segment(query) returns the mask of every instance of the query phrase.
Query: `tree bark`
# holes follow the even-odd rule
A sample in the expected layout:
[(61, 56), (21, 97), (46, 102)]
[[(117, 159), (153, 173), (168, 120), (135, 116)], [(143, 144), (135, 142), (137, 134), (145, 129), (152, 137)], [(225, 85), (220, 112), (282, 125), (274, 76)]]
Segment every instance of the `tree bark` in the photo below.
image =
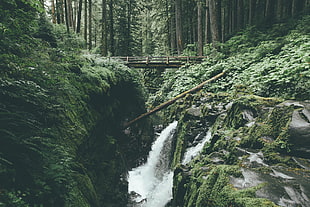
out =
[(87, 3), (88, 3), (87, 0), (84, 0), (84, 38), (86, 45), (86, 49), (87, 47), (87, 33), (88, 25), (87, 22), (88, 24), (87, 12), (88, 14)]
[(82, 9), (83, 0), (79, 0), (78, 10), (77, 23), (76, 29), (76, 33), (80, 33), (81, 27), (81, 23)]
[(73, 30), (76, 31), (77, 22), (78, 8), (78, 2), (79, 4), (78, 0), (76, 0), (75, 2), (74, 0), (73, 13)]
[(248, 21), (250, 25), (253, 25), (254, 23), (254, 17), (255, 7), (254, 5), (256, 4), (256, 0), (249, 0), (249, 17)]
[(183, 50), (183, 43), (182, 26), (181, 9), (181, 0), (176, 0), (175, 2), (175, 6), (176, 22), (176, 41), (177, 45), (178, 55), (182, 55), (181, 54)]
[(110, 25), (109, 31), (110, 35), (110, 40), (109, 38), (110, 44), (110, 50), (112, 57), (115, 53), (115, 48), (114, 37), (115, 39), (114, 34), (114, 22), (113, 5), (113, 0), (110, 0), (109, 3), (109, 9)]
[(176, 50), (176, 31), (175, 26), (176, 28), (175, 17), (175, 7), (174, 2), (175, 1), (171, 0), (171, 4), (170, 17), (170, 50), (172, 54), (174, 54)]
[(292, 0), (291, 12), (291, 16), (294, 17), (296, 13), (296, 4), (297, 0)]
[(55, 4), (54, 0), (51, 0), (51, 10), (52, 20), (53, 24), (56, 24), (56, 17), (55, 8)]
[(206, 44), (210, 42), (210, 23), (209, 25), (210, 21), (209, 8), (209, 0), (206, 0), (206, 4), (205, 19), (205, 42)]
[(102, 0), (102, 30), (101, 41), (102, 39), (101, 46), (101, 55), (103, 56), (107, 56), (107, 13), (106, 15), (107, 11), (107, 7), (106, 0)]
[[(67, 0), (68, 6), (67, 4), (68, 16), (69, 26), (70, 28), (74, 28), (73, 19), (73, 11), (72, 2), (71, 0)], [(75, 32), (75, 29), (74, 30)]]
[(64, 4), (65, 10), (65, 19), (66, 25), (67, 33), (69, 33), (69, 22), (68, 9), (67, 0), (64, 0), (64, 2), (65, 6)]
[(61, 22), (60, 7), (60, 5), (59, 0), (56, 0), (56, 12), (55, 10), (56, 14), (56, 18), (57, 24), (60, 24)]
[(57, 23), (59, 24), (63, 24), (65, 23), (64, 18), (64, 8), (63, 4), (64, 4), (63, 0), (56, 0), (56, 9)]
[(218, 5), (215, 3), (218, 1), (214, 0), (210, 0), (209, 2), (210, 16), (211, 32), (212, 38), (212, 42), (215, 48), (219, 47), (218, 46), (218, 42), (220, 42), (219, 28), (218, 15)]
[(91, 50), (92, 48), (92, 0), (88, 0), (89, 5), (88, 6), (88, 30), (89, 36), (88, 34), (89, 39), (88, 44), (88, 49)]
[(236, 16), (236, 12), (237, 6), (236, 0), (232, 0), (232, 6), (230, 15), (231, 21), (231, 29), (232, 27), (231, 33), (234, 33), (236, 29), (236, 18), (237, 20)]
[(243, 29), (244, 23), (244, 7), (243, 0), (238, 0), (237, 11), (236, 10), (237, 14), (237, 21), (236, 26), (239, 31), (242, 27)]
[(204, 85), (213, 81), (221, 77), (226, 73), (224, 72), (222, 72), (211, 78), (205, 81), (193, 88), (182, 93), (170, 100), (161, 104), (148, 112), (141, 115), (131, 121), (130, 121), (124, 125), (124, 128), (126, 128), (133, 124), (141, 119), (153, 114), (158, 111), (172, 104), (178, 100), (186, 96), (187, 94), (195, 92), (201, 89)]
[(131, 44), (130, 44), (132, 39), (131, 36), (131, 26), (132, 10), (132, 0), (129, 0), (127, 4), (127, 20), (126, 37), (126, 52), (127, 50), (126, 54), (127, 56), (131, 56), (132, 55), (131, 50), (132, 52)]
[(280, 20), (282, 17), (282, 6), (283, 8), (282, 1), (284, 0), (277, 0), (277, 4), (276, 15), (277, 20)]
[(197, 30), (198, 36), (198, 54), (199, 56), (203, 56), (203, 38), (202, 21), (202, 2), (200, 1), (197, 2), (197, 6), (198, 14), (197, 12), (198, 18), (198, 25), (197, 29), (198, 31)]
[(61, 20), (61, 24), (65, 24), (65, 5), (64, 0), (60, 0), (60, 10)]

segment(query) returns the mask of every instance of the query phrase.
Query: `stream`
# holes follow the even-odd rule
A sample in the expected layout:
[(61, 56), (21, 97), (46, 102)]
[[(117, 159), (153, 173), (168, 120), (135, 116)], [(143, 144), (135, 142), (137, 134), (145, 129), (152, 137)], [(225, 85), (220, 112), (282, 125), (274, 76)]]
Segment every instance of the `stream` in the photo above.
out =
[(175, 130), (177, 126), (177, 120), (163, 130), (153, 144), (146, 163), (136, 168), (129, 172), (128, 179), (128, 189), (132, 199), (132, 203), (128, 206), (135, 207), (164, 207), (172, 198), (173, 173), (170, 168), (170, 156), (171, 152), (172, 140)]
[[(171, 150), (173, 138), (177, 125), (177, 120), (163, 130), (153, 144), (146, 163), (138, 167), (133, 169), (129, 172), (128, 181), (128, 190), (130, 194), (132, 202), (127, 207), (164, 207), (172, 198), (173, 174), (170, 168), (171, 156)], [(204, 139), (202, 140), (195, 146), (188, 148), (184, 156), (182, 164), (185, 164), (192, 160), (195, 156), (199, 154), (203, 147), (206, 142), (210, 141), (211, 136), (211, 132), (208, 132)]]

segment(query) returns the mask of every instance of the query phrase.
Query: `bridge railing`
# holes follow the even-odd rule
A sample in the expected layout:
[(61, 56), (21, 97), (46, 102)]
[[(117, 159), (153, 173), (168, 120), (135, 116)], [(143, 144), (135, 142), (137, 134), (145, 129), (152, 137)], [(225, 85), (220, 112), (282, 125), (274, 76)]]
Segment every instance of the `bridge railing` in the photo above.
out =
[(153, 63), (165, 63), (167, 64), (175, 62), (184, 62), (188, 63), (193, 62), (200, 62), (204, 59), (208, 57), (206, 56), (122, 56), (118, 57), (110, 57), (114, 59), (119, 59), (127, 63), (146, 63), (144, 64)]

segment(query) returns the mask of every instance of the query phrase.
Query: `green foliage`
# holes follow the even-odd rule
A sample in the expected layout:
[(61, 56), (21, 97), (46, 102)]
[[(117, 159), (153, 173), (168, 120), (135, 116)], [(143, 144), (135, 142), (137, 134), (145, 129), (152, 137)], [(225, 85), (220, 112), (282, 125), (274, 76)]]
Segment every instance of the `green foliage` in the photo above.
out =
[[(306, 31), (309, 27), (304, 24), (309, 21), (310, 16), (306, 16), (300, 20), (294, 30), (282, 32), (285, 25), (275, 25), (271, 33), (264, 33), (252, 27), (240, 34), (232, 38), (222, 45), (222, 52), (220, 52), (206, 48), (208, 58), (201, 64), (189, 66), (185, 66), (173, 73), (167, 72), (163, 74), (163, 78), (164, 82), (161, 90), (152, 97), (153, 102), (159, 100), (163, 101), (171, 98), (191, 88), (221, 72), (226, 70), (226, 76), (204, 87), (208, 92), (229, 91), (233, 91), (237, 92), (241, 87), (249, 93), (253, 93), (264, 97), (273, 96), (291, 99), (309, 99), (310, 89), (310, 67), (309, 63), (310, 49), (310, 36), (300, 31), (301, 25), (305, 26)], [(283, 33), (288, 35), (281, 36)], [(279, 27), (282, 29), (274, 29)]]
[(175, 175), (180, 179), (176, 180), (175, 179), (177, 188), (184, 188), (183, 190), (185, 194), (183, 199), (184, 203), (181, 203), (182, 206), (187, 207), (193, 207), (191, 206), (201, 207), (205, 206), (216, 207), (236, 206), (245, 207), (260, 206), (262, 207), (267, 206), (274, 207), (278, 206), (272, 202), (265, 199), (259, 198), (255, 198), (255, 192), (264, 186), (262, 185), (241, 190), (236, 189), (229, 183), (230, 177), (241, 177), (240, 167), (236, 165), (211, 165), (203, 166), (207, 171), (200, 170), (201, 167), (200, 164), (195, 164), (191, 170), (191, 176), (187, 180), (186, 184), (182, 187), (182, 182), (184, 182), (180, 174)]
[[(118, 201), (115, 197), (126, 197), (127, 192), (118, 189), (125, 189), (123, 183), (119, 183), (119, 177), (125, 170), (123, 159), (126, 155), (121, 155), (120, 151), (125, 154), (127, 151), (118, 147), (125, 147), (128, 142), (123, 140), (120, 145), (122, 123), (128, 118), (133, 118), (144, 110), (144, 93), (137, 72), (129, 69), (119, 62), (94, 56), (86, 58), (81, 57), (79, 53), (84, 41), (74, 35), (66, 33), (65, 28), (59, 25), (54, 27), (48, 22), (43, 14), (39, 15), (37, 8), (37, 1), (16, 1), (1, 2), (0, 9), (1, 22), (0, 27), (0, 69), (0, 179), (1, 187), (0, 206), (99, 206), (99, 202), (104, 203), (114, 199), (115, 203), (124, 201)], [(108, 152), (106, 157), (116, 164), (109, 166), (109, 174), (107, 169), (98, 168), (102, 176), (97, 181), (96, 163), (89, 164), (88, 159), (92, 159), (93, 154), (88, 151), (95, 151), (100, 161), (103, 151)], [(109, 180), (98, 197), (96, 192), (98, 183), (105, 179)], [(90, 137), (99, 141), (89, 149), (88, 141)], [(106, 196), (108, 189), (112, 187), (120, 193)], [(100, 124), (105, 126), (98, 136), (91, 132), (96, 128), (102, 128)], [(118, 180), (110, 179), (112, 173)], [(89, 166), (87, 170), (83, 165)]]
[(27, 1), (23, 0), (11, 0), (7, 1), (1, 2), (0, 7), (0, 17), (1, 21), (0, 26), (0, 54), (5, 54), (12, 53), (12, 55), (17, 55), (19, 56), (28, 54), (32, 45), (33, 47), (37, 42), (30, 37), (35, 33), (35, 29), (37, 28), (37, 21), (36, 23), (37, 12), (41, 11), (41, 4), (36, 0)]

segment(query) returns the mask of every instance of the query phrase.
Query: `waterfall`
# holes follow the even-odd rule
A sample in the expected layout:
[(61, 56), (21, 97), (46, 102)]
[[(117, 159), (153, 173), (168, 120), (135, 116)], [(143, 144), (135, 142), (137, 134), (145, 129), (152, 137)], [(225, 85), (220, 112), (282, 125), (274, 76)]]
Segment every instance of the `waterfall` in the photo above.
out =
[(173, 173), (170, 169), (170, 159), (172, 140), (175, 130), (177, 126), (177, 120), (163, 130), (152, 146), (152, 150), (150, 152), (146, 163), (136, 168), (129, 172), (128, 181), (128, 190), (132, 197), (133, 202), (131, 206), (138, 207), (164, 207), (172, 198)]
[(211, 131), (209, 130), (203, 140), (195, 146), (191, 147), (187, 149), (184, 155), (184, 157), (182, 161), (182, 165), (183, 163), (184, 165), (191, 161), (196, 155), (198, 155), (203, 148), (206, 142), (210, 142), (211, 136), (212, 138), (211, 133)]

